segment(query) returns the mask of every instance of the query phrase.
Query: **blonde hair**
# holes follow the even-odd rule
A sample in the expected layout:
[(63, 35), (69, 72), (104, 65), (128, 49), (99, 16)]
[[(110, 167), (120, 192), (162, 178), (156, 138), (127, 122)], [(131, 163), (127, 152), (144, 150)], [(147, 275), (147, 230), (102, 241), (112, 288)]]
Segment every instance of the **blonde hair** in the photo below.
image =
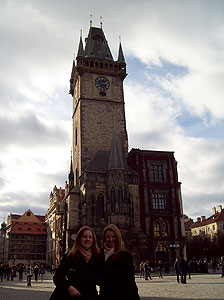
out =
[(120, 231), (117, 226), (113, 224), (108, 224), (104, 229), (103, 234), (103, 238), (102, 242), (103, 246), (103, 248), (106, 240), (106, 232), (108, 231), (112, 231), (115, 235), (115, 248), (114, 257), (119, 253), (124, 250), (124, 244), (122, 240), (122, 236)]
[(73, 257), (77, 255), (78, 254), (81, 247), (81, 239), (84, 233), (89, 230), (90, 231), (91, 231), (93, 238), (93, 242), (90, 248), (92, 251), (93, 255), (98, 256), (99, 252), (99, 249), (97, 243), (96, 236), (93, 230), (93, 229), (88, 226), (82, 226), (84, 227), (80, 228), (78, 232), (74, 243), (70, 251), (69, 252), (67, 257), (73, 256), (71, 257)]

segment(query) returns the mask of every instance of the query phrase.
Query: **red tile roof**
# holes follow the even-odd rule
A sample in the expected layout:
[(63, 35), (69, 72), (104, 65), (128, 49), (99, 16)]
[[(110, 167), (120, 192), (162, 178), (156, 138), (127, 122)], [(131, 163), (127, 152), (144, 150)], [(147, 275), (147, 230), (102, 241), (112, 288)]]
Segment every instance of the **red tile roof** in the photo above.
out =
[(211, 224), (212, 223), (214, 223), (220, 221), (224, 221), (224, 209), (222, 209), (221, 212), (217, 212), (208, 218), (202, 221), (196, 221), (191, 227), (191, 228), (195, 228)]

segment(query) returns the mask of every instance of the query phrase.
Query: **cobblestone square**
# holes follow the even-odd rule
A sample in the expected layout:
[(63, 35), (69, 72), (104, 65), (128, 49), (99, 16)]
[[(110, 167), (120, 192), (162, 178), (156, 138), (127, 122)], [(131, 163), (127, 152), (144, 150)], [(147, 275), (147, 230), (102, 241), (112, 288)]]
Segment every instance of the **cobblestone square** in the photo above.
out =
[[(161, 300), (174, 299), (178, 300), (193, 299), (201, 300), (210, 299), (208, 300), (224, 299), (224, 278), (221, 278), (221, 274), (214, 274), (211, 273), (207, 274), (192, 274), (191, 279), (187, 279), (187, 284), (176, 283), (176, 275), (166, 275), (162, 278), (158, 278), (157, 274), (152, 276), (152, 280), (147, 280), (147, 281), (136, 276), (136, 282), (138, 286), (140, 296), (142, 300)], [(54, 285), (52, 281), (52, 275), (46, 273), (45, 280), (42, 282), (33, 280), (31, 288), (26, 286), (26, 280), (19, 282), (17, 277), (12, 281), (6, 281), (0, 282), (0, 300), (48, 300), (54, 288)]]

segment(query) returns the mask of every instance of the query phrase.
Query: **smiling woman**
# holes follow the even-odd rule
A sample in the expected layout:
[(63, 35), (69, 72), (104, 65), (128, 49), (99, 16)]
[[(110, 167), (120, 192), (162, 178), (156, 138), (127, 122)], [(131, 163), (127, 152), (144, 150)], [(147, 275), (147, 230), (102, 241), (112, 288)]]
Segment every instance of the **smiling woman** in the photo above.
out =
[(76, 239), (72, 248), (63, 258), (60, 264), (55, 273), (53, 280), (56, 286), (54, 291), (49, 300), (57, 300), (64, 299), (68, 300), (73, 298), (78, 297), (83, 300), (96, 300), (98, 296), (97, 292), (96, 287), (97, 276), (96, 275), (98, 263), (98, 258), (99, 250), (97, 245), (96, 238), (95, 234), (91, 228), (87, 226), (83, 226), (79, 231), (76, 237)]

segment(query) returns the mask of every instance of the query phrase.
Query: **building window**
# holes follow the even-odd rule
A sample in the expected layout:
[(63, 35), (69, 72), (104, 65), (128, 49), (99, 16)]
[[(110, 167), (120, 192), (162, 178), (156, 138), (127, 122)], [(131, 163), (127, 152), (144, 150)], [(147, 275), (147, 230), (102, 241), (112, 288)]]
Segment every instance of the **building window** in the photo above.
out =
[(153, 209), (156, 210), (165, 210), (166, 208), (166, 195), (162, 193), (153, 193), (152, 196), (152, 201)]
[(164, 179), (164, 166), (162, 165), (157, 165), (151, 164), (150, 167), (150, 181), (153, 182), (162, 182), (166, 181)]
[(168, 235), (168, 226), (166, 222), (163, 222), (162, 225), (162, 235), (163, 237), (167, 237)]
[(112, 187), (110, 192), (111, 200), (111, 213), (115, 213), (115, 191), (114, 187)]
[(215, 225), (212, 225), (213, 229), (214, 232), (215, 230)]
[(97, 213), (98, 217), (102, 218), (103, 216), (104, 218), (104, 198), (103, 194), (99, 194), (97, 200)]
[(160, 224), (157, 222), (155, 222), (153, 228), (154, 232), (154, 236), (156, 237), (160, 236)]
[(77, 127), (75, 130), (75, 145), (77, 145)]
[(122, 213), (124, 208), (123, 201), (124, 201), (123, 196), (123, 190), (120, 186), (118, 189), (118, 200), (119, 212)]

